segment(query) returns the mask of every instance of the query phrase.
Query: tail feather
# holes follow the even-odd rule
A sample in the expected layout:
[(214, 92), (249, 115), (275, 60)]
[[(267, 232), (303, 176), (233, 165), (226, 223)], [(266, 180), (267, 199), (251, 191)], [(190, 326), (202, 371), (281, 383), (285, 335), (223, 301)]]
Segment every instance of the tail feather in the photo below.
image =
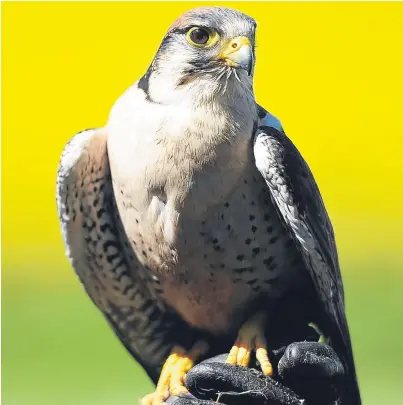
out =
[(345, 369), (346, 375), (344, 393), (342, 398), (341, 405), (361, 405), (361, 400), (360, 393), (356, 371), (352, 347), (351, 341), (348, 329), (346, 329), (342, 332), (338, 329), (337, 333), (333, 334), (331, 341), (331, 344), (339, 356)]

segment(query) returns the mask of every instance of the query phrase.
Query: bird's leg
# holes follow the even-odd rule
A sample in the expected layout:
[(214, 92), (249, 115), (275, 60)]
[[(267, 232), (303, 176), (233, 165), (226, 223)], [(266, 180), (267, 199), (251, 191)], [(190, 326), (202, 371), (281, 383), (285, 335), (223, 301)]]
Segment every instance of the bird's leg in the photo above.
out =
[(329, 343), (329, 339), (326, 338), (326, 337), (321, 330), (315, 323), (312, 322), (307, 325), (311, 327), (318, 333), (319, 337), (318, 342), (327, 344)]
[(273, 369), (268, 357), (267, 345), (264, 333), (265, 332), (266, 316), (263, 312), (259, 312), (243, 324), (238, 333), (238, 337), (227, 358), (226, 363), (233, 365), (247, 366), (249, 365), (251, 350), (256, 349), (256, 358), (259, 362), (262, 370), (265, 375), (271, 376), (273, 372)]
[(182, 347), (176, 346), (172, 349), (171, 353), (164, 364), (159, 378), (155, 392), (144, 397), (141, 401), (141, 405), (161, 405), (170, 395), (177, 396), (188, 392), (184, 384), (187, 372), (192, 368), (194, 364), (201, 356), (207, 352), (208, 348), (207, 344), (203, 341), (197, 341), (190, 351), (186, 352)]

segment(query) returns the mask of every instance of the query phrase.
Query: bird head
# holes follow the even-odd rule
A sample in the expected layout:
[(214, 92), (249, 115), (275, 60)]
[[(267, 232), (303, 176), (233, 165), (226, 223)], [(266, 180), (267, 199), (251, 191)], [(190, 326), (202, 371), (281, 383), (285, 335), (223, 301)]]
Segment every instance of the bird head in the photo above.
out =
[(147, 87), (151, 97), (161, 101), (176, 98), (180, 100), (189, 95), (208, 98), (218, 93), (233, 92), (235, 86), (251, 92), (255, 58), (254, 52), (256, 23), (252, 18), (238, 11), (222, 7), (200, 7), (188, 11), (176, 20), (168, 30), (148, 71), (142, 80), (142, 85)]

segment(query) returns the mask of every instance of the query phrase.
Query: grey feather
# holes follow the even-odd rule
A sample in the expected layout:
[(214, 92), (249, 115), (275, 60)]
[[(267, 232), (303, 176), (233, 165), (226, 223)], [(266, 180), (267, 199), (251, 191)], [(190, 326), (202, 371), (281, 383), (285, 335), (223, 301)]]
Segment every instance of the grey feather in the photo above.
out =
[(168, 335), (175, 319), (158, 307), (158, 302), (150, 291), (145, 291), (146, 283), (139, 279), (140, 275), (148, 273), (136, 271), (141, 265), (130, 252), (125, 234), (121, 227), (114, 200), (106, 144), (106, 134), (104, 129), (83, 131), (75, 136), (65, 147), (61, 157), (57, 177), (57, 203), (59, 218), (67, 255), (88, 294), (97, 307), (101, 310), (114, 331), (128, 350), (142, 365), (154, 381), (157, 379), (162, 365), (172, 345)]
[(254, 154), (257, 167), (264, 178), (269, 188), (272, 200), (277, 207), (279, 216), (293, 237), (300, 252), (313, 282), (324, 312), (325, 321), (320, 326), (343, 358), (348, 370), (350, 378), (350, 384), (347, 404), (360, 404), (360, 398), (356, 380), (355, 369), (349, 331), (345, 311), (343, 287), (333, 229), (318, 188), (310, 169), (294, 145), (282, 131), (266, 126), (259, 126), (254, 141)]

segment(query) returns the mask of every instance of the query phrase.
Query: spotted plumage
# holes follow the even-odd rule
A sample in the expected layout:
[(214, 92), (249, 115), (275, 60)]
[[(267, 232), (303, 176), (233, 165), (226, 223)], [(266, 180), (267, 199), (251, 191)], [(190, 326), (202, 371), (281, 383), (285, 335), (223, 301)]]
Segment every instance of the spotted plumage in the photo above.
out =
[[(255, 22), (249, 17), (228, 8), (204, 7), (187, 12), (170, 28), (146, 74), (115, 102), (106, 127), (78, 133), (66, 146), (60, 161), (57, 183), (57, 199), (60, 221), (68, 256), (88, 294), (102, 312), (121, 341), (156, 382), (168, 353), (178, 345), (188, 350), (201, 337), (209, 343), (209, 355), (228, 349), (250, 316), (257, 322), (266, 321), (271, 335), (285, 336), (310, 321), (317, 323), (339, 352), (349, 371), (345, 404), (356, 405), (360, 402), (344, 308), (343, 289), (332, 228), (314, 179), (307, 165), (284, 132), (280, 121), (255, 102), (252, 84), (254, 65)], [(206, 45), (193, 43), (188, 34), (193, 29), (206, 30), (194, 38), (208, 38)], [(147, 403), (158, 404), (162, 402), (162, 375), (156, 395)], [(255, 318), (252, 313), (263, 310), (264, 316)]]

